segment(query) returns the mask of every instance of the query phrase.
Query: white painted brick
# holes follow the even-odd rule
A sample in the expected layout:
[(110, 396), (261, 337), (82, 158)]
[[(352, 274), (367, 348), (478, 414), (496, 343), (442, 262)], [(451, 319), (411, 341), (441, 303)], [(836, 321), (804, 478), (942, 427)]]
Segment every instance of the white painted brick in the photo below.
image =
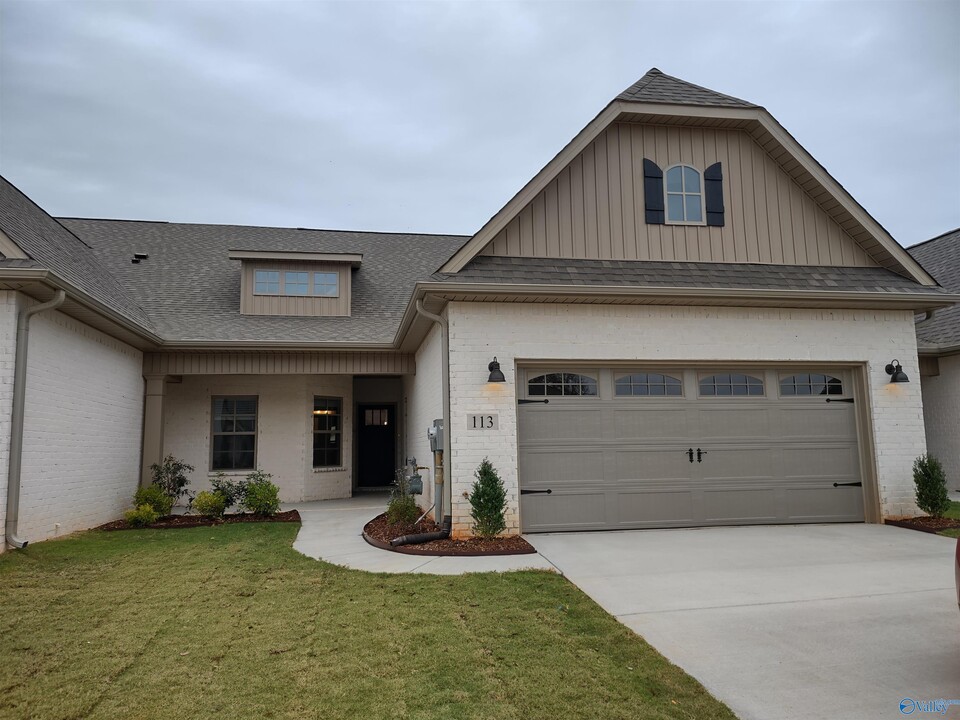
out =
[[(165, 405), (164, 453), (172, 454), (197, 468), (190, 476), (190, 491), (209, 489), (211, 453), (210, 446), (212, 397), (220, 395), (258, 395), (257, 466), (273, 476), (272, 481), (278, 485), (282, 502), (293, 502), (345, 498), (352, 494), (353, 436), (353, 378), (345, 375), (211, 375), (207, 376), (183, 376), (182, 383), (168, 383)], [(314, 396), (338, 397), (343, 399), (342, 470), (314, 471), (312, 464), (312, 416)]]
[[(143, 401), (142, 352), (55, 311), (34, 316), (31, 324), (25, 404), (25, 415), (19, 532), (26, 540), (37, 541), (94, 526), (117, 518), (130, 504), (138, 482)], [(14, 343), (7, 341), (8, 320), (0, 320), (0, 358)], [(8, 403), (0, 409), (5, 419), (3, 447), (8, 448), (10, 407)], [(4, 506), (8, 455), (0, 452), (4, 486)], [(0, 403), (5, 403), (7, 384), (0, 378)], [(0, 301), (0, 315), (7, 316), (12, 303)], [(1, 378), (12, 377), (12, 361)], [(20, 296), (22, 307), (31, 302)]]
[[(449, 303), (451, 343), (452, 472), (455, 527), (469, 529), (469, 505), (462, 496), (472, 483), (474, 470), (485, 455), (497, 466), (510, 495), (509, 531), (519, 532), (518, 502), (515, 361), (534, 359), (682, 361), (817, 361), (866, 363), (869, 376), (869, 402), (874, 431), (880, 501), (884, 515), (910, 514), (916, 511), (911, 469), (914, 458), (925, 451), (924, 422), (919, 382), (891, 385), (883, 367), (896, 356), (910, 377), (918, 378), (916, 345), (912, 313), (900, 311), (837, 310), (527, 304)], [(463, 431), (468, 413), (495, 412), (500, 415), (498, 432), (472, 433)], [(497, 355), (508, 382), (494, 386), (486, 382), (488, 362)]]
[(940, 376), (922, 377), (921, 382), (923, 401), (923, 417), (927, 435), (928, 451), (942, 461), (950, 490), (960, 490), (960, 355), (939, 358)]
[(442, 418), (442, 394), (441, 383), (442, 361), (442, 346), (440, 329), (435, 324), (415, 353), (416, 374), (404, 376), (404, 394), (406, 414), (405, 423), (405, 457), (415, 457), (419, 465), (430, 469), (420, 471), (424, 485), (424, 494), (418, 501), (425, 510), (433, 503), (434, 488), (433, 455), (426, 432), (436, 418)]

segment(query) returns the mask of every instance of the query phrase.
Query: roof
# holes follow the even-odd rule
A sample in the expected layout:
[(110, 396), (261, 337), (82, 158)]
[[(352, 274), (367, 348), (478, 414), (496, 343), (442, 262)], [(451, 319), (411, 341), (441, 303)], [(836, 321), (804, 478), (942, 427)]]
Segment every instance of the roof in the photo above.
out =
[(677, 104), (699, 106), (753, 108), (759, 107), (752, 103), (699, 86), (666, 74), (655, 68), (651, 68), (642, 78), (618, 95), (615, 99), (632, 102)]
[(923, 286), (894, 272), (878, 267), (841, 267), (663, 261), (557, 259), (478, 256), (458, 274), (434, 273), (433, 281), (459, 281), (473, 283), (571, 285), (578, 286), (626, 286), (635, 287), (797, 290), (809, 290), (946, 295), (946, 290), (931, 286)]
[[(208, 341), (221, 342), (384, 344), (393, 342), (416, 282), (425, 279), (467, 239), (461, 236), (384, 233), (86, 219), (60, 219), (63, 224), (90, 245), (96, 260), (134, 291), (158, 333), (167, 343)], [(240, 260), (230, 260), (230, 252), (240, 250), (309, 253), (363, 254), (363, 263), (352, 275), (351, 317), (289, 317), (240, 315)], [(150, 257), (137, 265), (130, 262), (133, 252), (146, 252)]]
[(35, 264), (25, 265), (23, 260), (3, 259), (3, 267), (48, 269), (70, 284), (146, 330), (152, 331), (152, 324), (140, 305), (120, 282), (100, 265), (92, 249), (68, 229), (44, 211), (5, 178), (0, 177), (0, 228)]
[[(960, 294), (960, 227), (927, 241), (908, 248), (908, 252), (948, 291)], [(918, 344), (922, 347), (947, 347), (960, 346), (960, 304), (937, 311), (933, 319), (917, 327)]]

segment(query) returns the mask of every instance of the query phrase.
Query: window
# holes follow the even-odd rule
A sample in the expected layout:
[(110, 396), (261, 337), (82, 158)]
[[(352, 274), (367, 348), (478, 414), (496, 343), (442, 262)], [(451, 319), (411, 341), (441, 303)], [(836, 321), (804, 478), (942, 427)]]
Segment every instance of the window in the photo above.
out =
[(389, 410), (384, 408), (385, 409), (366, 409), (364, 413), (364, 426), (388, 426), (389, 422)]
[(562, 373), (558, 372), (545, 374), (532, 378), (528, 381), (528, 394), (532, 396), (597, 396), (597, 382), (595, 378), (585, 375), (573, 373)]
[(666, 195), (666, 219), (668, 223), (704, 224), (703, 193), (700, 172), (691, 166), (683, 165), (678, 165), (668, 169), (666, 173), (665, 191)]
[(256, 468), (255, 448), (256, 450), (257, 397), (213, 397), (212, 402), (212, 452), (211, 469), (216, 470), (252, 470)]
[(759, 378), (744, 374), (718, 374), (701, 377), (699, 384), (700, 396), (762, 396), (764, 392), (763, 381)]
[(254, 290), (255, 294), (276, 295), (280, 295), (280, 275), (279, 271), (262, 270), (256, 270), (254, 281), (255, 286)]
[(307, 295), (309, 291), (309, 273), (305, 272), (294, 272), (288, 271), (284, 273), (284, 285), (283, 294), (289, 296), (294, 296)]
[(810, 373), (806, 374), (798, 374), (787, 376), (782, 376), (780, 380), (780, 396), (839, 395), (843, 395), (843, 384), (839, 378), (824, 374)]
[(615, 396), (682, 396), (682, 384), (680, 379), (667, 375), (655, 373), (638, 373), (617, 378), (615, 382)]
[(324, 272), (315, 272), (313, 275), (313, 296), (338, 297), (339, 293), (338, 282), (339, 278), (338, 273)]
[(338, 398), (315, 397), (313, 412), (313, 467), (317, 468), (332, 467), (342, 467), (342, 400)]

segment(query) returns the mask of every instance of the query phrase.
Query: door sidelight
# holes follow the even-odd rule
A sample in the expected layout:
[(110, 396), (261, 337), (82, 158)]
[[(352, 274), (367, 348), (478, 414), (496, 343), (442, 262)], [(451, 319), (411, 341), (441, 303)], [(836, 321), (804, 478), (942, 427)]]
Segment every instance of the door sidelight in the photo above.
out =
[[(702, 456), (707, 454), (707, 451), (702, 451), (699, 447), (696, 452), (697, 458), (697, 462), (700, 463), (702, 462)], [(692, 463), (692, 459), (691, 457), (691, 461)]]

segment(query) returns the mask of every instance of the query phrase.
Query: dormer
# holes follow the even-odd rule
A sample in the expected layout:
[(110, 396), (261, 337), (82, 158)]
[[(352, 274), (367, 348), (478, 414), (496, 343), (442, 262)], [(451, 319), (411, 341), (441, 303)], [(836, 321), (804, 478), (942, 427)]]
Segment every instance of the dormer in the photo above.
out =
[(351, 300), (352, 270), (361, 266), (362, 255), (325, 253), (230, 250), (229, 258), (241, 261), (240, 313), (247, 315), (327, 317), (351, 315)]

